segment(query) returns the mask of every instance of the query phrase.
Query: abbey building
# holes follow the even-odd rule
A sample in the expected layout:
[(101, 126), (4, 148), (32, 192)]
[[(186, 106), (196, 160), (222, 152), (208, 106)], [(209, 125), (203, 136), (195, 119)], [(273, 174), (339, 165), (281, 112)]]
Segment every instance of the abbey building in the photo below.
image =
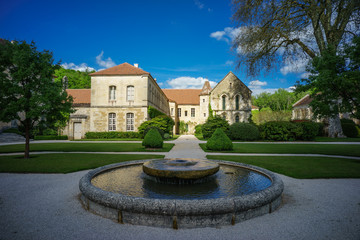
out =
[(174, 133), (178, 133), (180, 121), (185, 124), (189, 133), (193, 133), (196, 125), (204, 123), (208, 117), (210, 106), (214, 114), (219, 115), (228, 120), (230, 124), (236, 122), (247, 122), (251, 114), (251, 90), (230, 71), (213, 89), (207, 81), (201, 89), (161, 89), (151, 74), (139, 68), (137, 64), (134, 66), (127, 63), (124, 63), (117, 66), (100, 71), (91, 74), (91, 89), (67, 89), (68, 94), (73, 95), (74, 103), (75, 113), (71, 114), (69, 122), (63, 132), (64, 135), (68, 135), (70, 139), (77, 139), (84, 138), (86, 132), (127, 131), (136, 131), (140, 124), (149, 119), (148, 112), (148, 107), (151, 106), (173, 118), (175, 122)]

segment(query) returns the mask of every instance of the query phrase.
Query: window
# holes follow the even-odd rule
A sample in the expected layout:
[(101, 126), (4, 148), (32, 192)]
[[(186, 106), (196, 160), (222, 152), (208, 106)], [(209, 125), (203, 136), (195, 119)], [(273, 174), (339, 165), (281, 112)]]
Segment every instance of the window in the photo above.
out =
[(171, 108), (171, 115), (173, 115), (174, 109), (175, 108)]
[(178, 108), (178, 117), (181, 117), (181, 108)]
[(238, 94), (235, 99), (236, 110), (239, 110), (239, 105), (240, 97)]
[(191, 117), (195, 117), (195, 108), (191, 108)]
[(134, 131), (134, 114), (132, 113), (127, 113), (126, 116), (126, 131)]
[(225, 110), (226, 108), (226, 96), (222, 96), (222, 110)]
[(109, 89), (109, 100), (115, 100), (116, 98), (116, 94), (115, 96), (116, 90), (116, 86), (110, 86)]
[(204, 117), (206, 117), (206, 113), (204, 113)]
[(134, 101), (134, 86), (128, 86), (127, 89), (127, 101)]
[(186, 110), (184, 115), (187, 116), (187, 112)]
[(109, 113), (108, 120), (108, 127), (109, 131), (116, 131), (116, 114), (114, 113)]
[(235, 118), (235, 122), (238, 123), (239, 121), (239, 115), (236, 115)]
[(205, 102), (205, 99), (203, 99), (203, 102)]

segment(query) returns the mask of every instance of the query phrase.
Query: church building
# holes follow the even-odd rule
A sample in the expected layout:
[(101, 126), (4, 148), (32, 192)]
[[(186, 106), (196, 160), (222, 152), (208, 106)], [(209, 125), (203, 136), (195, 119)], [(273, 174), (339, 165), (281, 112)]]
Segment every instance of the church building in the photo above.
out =
[(131, 131), (136, 131), (140, 124), (149, 119), (148, 112), (148, 107), (150, 106), (173, 118), (175, 122), (174, 133), (179, 133), (179, 125), (182, 120), (188, 129), (187, 133), (193, 133), (196, 125), (204, 123), (208, 117), (210, 106), (214, 114), (219, 115), (227, 120), (231, 124), (235, 122), (247, 122), (251, 114), (251, 90), (239, 79), (230, 71), (213, 89), (207, 80), (202, 89), (161, 89), (150, 73), (139, 68), (137, 64), (133, 65), (126, 63), (90, 74), (91, 78), (91, 89), (67, 89), (68, 94), (73, 96), (74, 101), (73, 105), (76, 111), (71, 116), (68, 124), (62, 134), (68, 135), (70, 139), (79, 139), (84, 138), (86, 132), (97, 132), (118, 131), (122, 132)]

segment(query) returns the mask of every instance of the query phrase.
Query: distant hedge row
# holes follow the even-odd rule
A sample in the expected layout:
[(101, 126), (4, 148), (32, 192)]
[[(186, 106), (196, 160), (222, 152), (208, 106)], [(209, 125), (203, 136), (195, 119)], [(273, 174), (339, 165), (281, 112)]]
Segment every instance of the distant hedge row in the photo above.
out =
[(66, 135), (59, 136), (51, 135), (41, 135), (37, 136), (34, 136), (34, 140), (68, 140), (68, 136)]
[(85, 134), (85, 138), (90, 139), (106, 139), (123, 138), (141, 138), (141, 135), (137, 132), (119, 132), (113, 131), (111, 132), (88, 132)]

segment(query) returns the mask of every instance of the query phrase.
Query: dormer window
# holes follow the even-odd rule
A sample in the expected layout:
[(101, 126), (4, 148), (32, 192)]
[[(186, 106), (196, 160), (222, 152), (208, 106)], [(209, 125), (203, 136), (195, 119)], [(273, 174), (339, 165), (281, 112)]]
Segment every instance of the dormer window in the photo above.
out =
[(128, 86), (127, 89), (127, 101), (134, 101), (134, 86)]
[(109, 89), (109, 100), (116, 100), (116, 86), (110, 86)]

